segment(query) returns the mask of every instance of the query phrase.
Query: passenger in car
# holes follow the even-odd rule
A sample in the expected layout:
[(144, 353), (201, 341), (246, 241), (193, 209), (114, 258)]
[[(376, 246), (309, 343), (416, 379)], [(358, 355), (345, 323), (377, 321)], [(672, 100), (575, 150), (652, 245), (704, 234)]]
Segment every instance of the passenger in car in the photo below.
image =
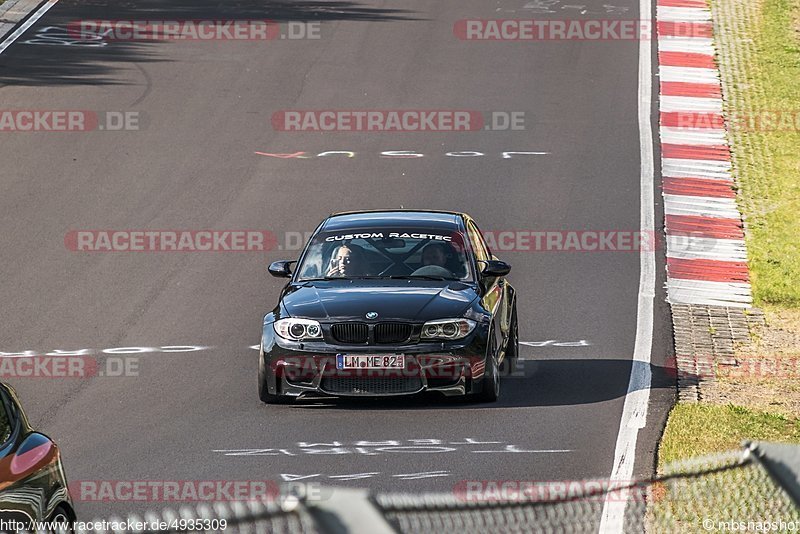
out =
[(350, 244), (341, 245), (334, 250), (331, 256), (329, 268), (325, 276), (334, 277), (343, 277), (363, 275), (366, 267), (363, 250), (358, 246)]

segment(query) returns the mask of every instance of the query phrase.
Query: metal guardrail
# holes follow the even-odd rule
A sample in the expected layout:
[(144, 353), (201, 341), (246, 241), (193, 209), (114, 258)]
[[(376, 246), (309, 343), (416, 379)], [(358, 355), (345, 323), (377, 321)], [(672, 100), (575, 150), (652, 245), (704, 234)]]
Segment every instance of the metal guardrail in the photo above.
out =
[[(467, 533), (491, 532), (596, 533), (600, 529), (605, 505), (614, 499), (623, 499), (625, 503), (624, 523), (614, 530), (621, 532), (682, 532), (766, 530), (800, 531), (800, 446), (763, 443), (746, 443), (741, 450), (697, 458), (668, 465), (658, 477), (625, 485), (591, 482), (549, 483), (549, 490), (559, 484), (562, 491), (568, 485), (575, 490), (561, 493), (536, 491), (512, 496), (493, 494), (490, 499), (456, 490), (448, 494), (373, 494), (368, 491), (343, 488), (329, 488), (321, 499), (312, 499), (294, 489), (287, 489), (275, 502), (223, 503), (149, 513), (140, 519), (148, 521), (201, 518), (227, 520), (226, 533), (349, 533), (360, 534), (452, 532)], [(528, 487), (541, 490), (542, 486), (533, 485)]]

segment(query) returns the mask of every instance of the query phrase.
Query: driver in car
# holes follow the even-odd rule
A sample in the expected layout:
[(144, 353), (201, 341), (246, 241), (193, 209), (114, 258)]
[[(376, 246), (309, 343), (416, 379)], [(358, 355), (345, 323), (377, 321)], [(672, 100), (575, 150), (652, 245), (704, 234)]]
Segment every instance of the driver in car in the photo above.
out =
[(448, 244), (444, 243), (433, 243), (428, 245), (423, 249), (422, 256), (422, 265), (427, 266), (432, 265), (447, 268), (449, 259), (453, 255)]
[(331, 256), (329, 268), (326, 274), (329, 277), (341, 277), (354, 276), (362, 274), (364, 263), (363, 253), (359, 247), (352, 245), (341, 245), (336, 248)]

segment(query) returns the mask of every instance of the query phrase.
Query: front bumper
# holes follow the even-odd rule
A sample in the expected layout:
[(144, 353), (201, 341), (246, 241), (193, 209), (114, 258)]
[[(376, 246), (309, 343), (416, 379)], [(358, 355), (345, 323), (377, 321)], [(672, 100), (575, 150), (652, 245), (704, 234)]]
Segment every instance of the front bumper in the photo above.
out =
[[(317, 395), (363, 397), (380, 397), (416, 394), (427, 391), (435, 391), (447, 396), (461, 396), (479, 391), (487, 355), (485, 329), (479, 325), (466, 339), (455, 342), (423, 343), (393, 346), (333, 345), (324, 342), (310, 343), (292, 343), (276, 336), (271, 324), (265, 324), (259, 364), (259, 375), (270, 394), (294, 397)], [(403, 354), (405, 368), (384, 370), (338, 370), (336, 366), (336, 354)]]

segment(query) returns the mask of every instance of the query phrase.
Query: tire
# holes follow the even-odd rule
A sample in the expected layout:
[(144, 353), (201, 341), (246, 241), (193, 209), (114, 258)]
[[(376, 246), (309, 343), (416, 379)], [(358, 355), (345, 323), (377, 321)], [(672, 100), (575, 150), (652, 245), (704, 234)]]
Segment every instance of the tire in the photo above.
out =
[(285, 404), (291, 401), (287, 397), (280, 395), (276, 395), (269, 393), (265, 380), (261, 380), (259, 384), (259, 396), (261, 401), (266, 404)]
[(503, 368), (505, 376), (512, 376), (515, 372), (518, 364), (519, 348), (518, 317), (517, 319), (516, 303), (513, 308), (509, 337), (507, 344)]
[(260, 351), (259, 362), (259, 370), (258, 374), (259, 378), (259, 396), (261, 401), (266, 404), (286, 404), (290, 402), (292, 398), (277, 394), (272, 394), (269, 392), (266, 373), (268, 372), (264, 363), (264, 356), (262, 351)]
[(480, 402), (490, 403), (498, 400), (500, 393), (500, 371), (496, 359), (491, 355), (487, 355), (487, 359), (486, 366), (482, 383), (482, 390), (476, 394), (476, 400)]
[(50, 522), (66, 523), (68, 526), (66, 530), (54, 530), (53, 533), (58, 534), (70, 534), (74, 533), (73, 526), (73, 516), (63, 504), (57, 507), (49, 519)]

